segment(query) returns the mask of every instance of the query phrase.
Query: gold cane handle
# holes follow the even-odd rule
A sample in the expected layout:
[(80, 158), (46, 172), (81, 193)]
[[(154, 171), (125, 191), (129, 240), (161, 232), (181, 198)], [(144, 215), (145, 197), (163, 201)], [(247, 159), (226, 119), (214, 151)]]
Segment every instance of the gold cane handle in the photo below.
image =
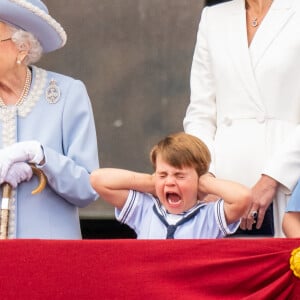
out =
[(35, 166), (31, 164), (30, 165), (34, 174), (38, 177), (39, 181), (39, 185), (31, 192), (33, 195), (40, 193), (45, 187), (47, 183), (47, 179), (44, 173), (40, 169)]

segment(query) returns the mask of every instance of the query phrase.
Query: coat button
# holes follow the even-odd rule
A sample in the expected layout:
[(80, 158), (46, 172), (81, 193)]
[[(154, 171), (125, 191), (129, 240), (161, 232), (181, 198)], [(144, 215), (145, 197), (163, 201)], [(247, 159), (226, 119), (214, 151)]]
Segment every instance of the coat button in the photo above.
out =
[(232, 119), (228, 117), (224, 117), (223, 120), (223, 124), (229, 126), (231, 126), (232, 122)]
[(260, 123), (264, 123), (266, 118), (265, 119), (265, 115), (263, 114), (258, 114), (256, 118), (257, 122)]

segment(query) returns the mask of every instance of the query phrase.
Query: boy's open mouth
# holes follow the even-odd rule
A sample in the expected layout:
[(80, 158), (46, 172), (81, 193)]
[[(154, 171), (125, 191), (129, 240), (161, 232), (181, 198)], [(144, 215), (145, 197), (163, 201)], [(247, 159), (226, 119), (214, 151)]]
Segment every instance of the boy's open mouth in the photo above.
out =
[(180, 205), (181, 201), (181, 196), (176, 193), (166, 193), (166, 197), (167, 201), (170, 206), (176, 206)]

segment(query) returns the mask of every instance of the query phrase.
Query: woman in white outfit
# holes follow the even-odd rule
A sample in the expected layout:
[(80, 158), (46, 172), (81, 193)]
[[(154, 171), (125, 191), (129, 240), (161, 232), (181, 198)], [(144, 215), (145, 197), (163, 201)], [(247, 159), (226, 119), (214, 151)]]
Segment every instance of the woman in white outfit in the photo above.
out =
[(204, 8), (199, 26), (191, 73), (191, 98), (184, 121), (185, 131), (202, 139), (209, 146), (213, 159), (210, 171), (218, 177), (238, 181), (252, 188), (254, 199), (241, 224), (241, 228), (251, 230), (254, 222), (253, 216), (258, 213), (256, 228), (261, 227), (267, 208), (273, 202), (275, 237), (282, 237), (282, 219), (288, 198), (300, 175), (300, 98), (300, 2), (296, 0), (235, 0)]

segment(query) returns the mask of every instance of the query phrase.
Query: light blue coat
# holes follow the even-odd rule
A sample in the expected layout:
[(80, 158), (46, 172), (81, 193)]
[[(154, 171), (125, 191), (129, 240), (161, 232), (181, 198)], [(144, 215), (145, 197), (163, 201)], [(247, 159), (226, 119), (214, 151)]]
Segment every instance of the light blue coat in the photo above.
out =
[[(21, 183), (13, 193), (10, 216), (9, 233), (9, 238), (77, 239), (81, 238), (78, 208), (86, 206), (97, 198), (97, 194), (91, 187), (89, 181), (89, 175), (91, 171), (99, 167), (96, 133), (91, 104), (85, 86), (81, 81), (55, 73), (32, 67), (32, 83), (28, 97), (20, 106), (0, 107), (0, 144), (1, 148), (16, 142), (30, 140), (37, 140), (42, 144), (45, 156), (45, 163), (41, 168), (48, 180), (47, 188), (39, 194), (31, 196), (31, 192), (38, 184), (37, 176), (33, 176), (30, 181)], [(52, 93), (46, 93), (53, 86)], [(49, 103), (52, 99), (55, 103)]]

